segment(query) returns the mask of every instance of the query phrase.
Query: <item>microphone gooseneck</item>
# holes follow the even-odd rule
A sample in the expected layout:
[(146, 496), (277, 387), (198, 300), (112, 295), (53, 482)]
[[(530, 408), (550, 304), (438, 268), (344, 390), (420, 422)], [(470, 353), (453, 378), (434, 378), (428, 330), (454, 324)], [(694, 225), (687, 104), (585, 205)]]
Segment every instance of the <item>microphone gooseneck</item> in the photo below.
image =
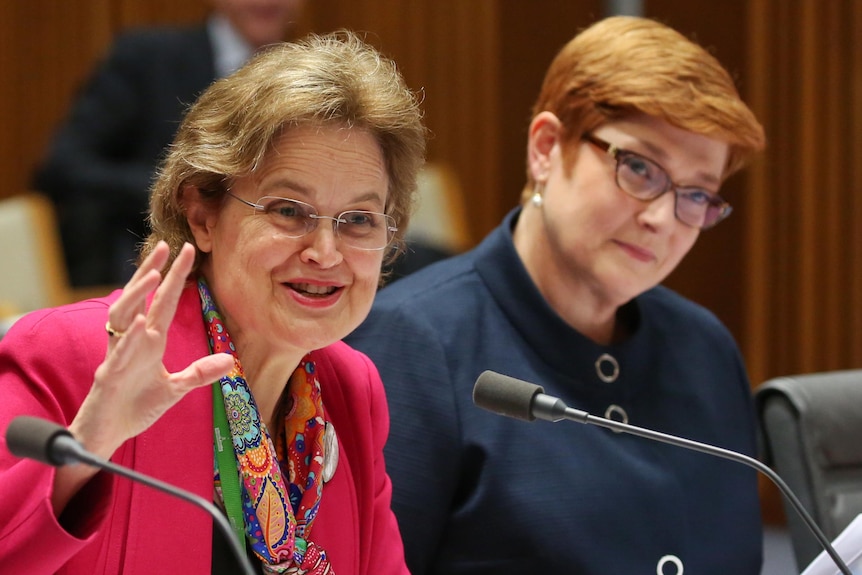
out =
[(747, 455), (715, 446), (592, 415), (586, 412), (568, 407), (561, 399), (546, 394), (541, 386), (491, 371), (485, 371), (478, 377), (473, 390), (474, 405), (498, 414), (528, 421), (539, 419), (555, 422), (565, 419), (585, 424), (595, 425), (727, 459), (752, 467), (765, 475), (777, 486), (806, 524), (810, 530), (844, 575), (853, 575), (851, 571), (814, 520), (782, 478), (765, 464)]
[(103, 459), (87, 451), (73, 436), (67, 429), (53, 422), (30, 416), (18, 416), (9, 424), (6, 434), (7, 445), (10, 452), (19, 457), (32, 459), (57, 467), (68, 464), (84, 463), (124, 477), (177, 497), (201, 508), (210, 514), (228, 542), (243, 572), (247, 575), (255, 575), (255, 571), (249, 559), (224, 515), (209, 501), (195, 494), (133, 470)]

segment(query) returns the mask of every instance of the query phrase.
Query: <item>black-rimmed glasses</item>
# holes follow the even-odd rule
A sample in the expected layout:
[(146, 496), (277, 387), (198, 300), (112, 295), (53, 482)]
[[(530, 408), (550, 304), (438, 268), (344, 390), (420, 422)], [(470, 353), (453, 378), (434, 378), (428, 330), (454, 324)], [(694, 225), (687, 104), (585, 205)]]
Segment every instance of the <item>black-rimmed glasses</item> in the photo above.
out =
[(287, 237), (296, 238), (301, 237), (316, 229), (320, 220), (325, 219), (332, 220), (334, 233), (345, 245), (362, 250), (382, 250), (390, 244), (397, 229), (395, 219), (388, 214), (359, 210), (350, 210), (342, 212), (336, 216), (321, 216), (315, 207), (302, 201), (266, 195), (255, 202), (250, 202), (228, 192), (229, 196), (253, 208), (255, 212), (265, 214), (278, 229)]
[(616, 170), (615, 174), (617, 186), (628, 195), (643, 201), (651, 201), (672, 190), (675, 195), (675, 217), (684, 224), (697, 228), (706, 229), (712, 227), (730, 215), (732, 208), (723, 198), (702, 188), (679, 186), (673, 182), (665, 169), (655, 162), (637, 153), (622, 149), (591, 134), (585, 134), (582, 139), (604, 151), (616, 161)]

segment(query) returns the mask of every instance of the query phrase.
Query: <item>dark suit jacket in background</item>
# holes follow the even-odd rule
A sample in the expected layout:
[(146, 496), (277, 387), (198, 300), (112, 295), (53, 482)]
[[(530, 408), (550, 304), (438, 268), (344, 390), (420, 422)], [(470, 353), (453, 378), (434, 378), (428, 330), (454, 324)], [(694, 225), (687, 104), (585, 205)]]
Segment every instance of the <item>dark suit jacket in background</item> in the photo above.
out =
[(129, 275), (135, 254), (132, 247), (145, 236), (149, 189), (157, 165), (174, 136), (186, 108), (215, 78), (213, 50), (205, 25), (192, 27), (164, 27), (130, 30), (118, 36), (106, 56), (79, 91), (68, 116), (59, 127), (35, 178), (34, 187), (50, 196), (56, 202), (67, 262), (73, 286), (123, 282)]

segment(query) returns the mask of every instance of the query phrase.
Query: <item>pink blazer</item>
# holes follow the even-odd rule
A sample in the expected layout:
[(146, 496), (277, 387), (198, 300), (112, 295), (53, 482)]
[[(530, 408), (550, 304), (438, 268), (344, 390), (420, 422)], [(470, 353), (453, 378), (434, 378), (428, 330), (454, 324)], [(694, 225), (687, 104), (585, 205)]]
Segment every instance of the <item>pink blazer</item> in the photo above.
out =
[[(108, 297), (33, 313), (18, 321), (0, 343), (0, 556), (3, 574), (100, 574), (151, 575), (155, 573), (210, 574), (212, 521), (209, 515), (190, 504), (128, 480), (100, 473), (65, 512), (62, 527), (54, 516), (50, 502), (53, 468), (36, 462), (18, 459), (9, 453), (5, 443), (5, 429), (15, 416), (27, 413), (68, 425), (90, 387), (95, 369), (105, 356), (107, 336), (104, 331), (108, 305), (119, 296), (119, 291)], [(385, 469), (382, 449), (388, 433), (389, 422), (383, 387), (375, 367), (367, 357), (340, 342), (313, 353), (322, 386), (325, 407), (338, 436), (340, 455), (335, 475), (324, 487), (320, 511), (313, 528), (313, 540), (327, 550), (336, 574), (407, 574), (399, 531), (390, 507), (391, 485)], [(143, 434), (124, 444), (111, 460), (212, 500), (213, 432), (211, 388), (205, 387), (189, 394)], [(172, 372), (209, 353), (196, 288), (185, 289), (168, 337), (165, 365)]]

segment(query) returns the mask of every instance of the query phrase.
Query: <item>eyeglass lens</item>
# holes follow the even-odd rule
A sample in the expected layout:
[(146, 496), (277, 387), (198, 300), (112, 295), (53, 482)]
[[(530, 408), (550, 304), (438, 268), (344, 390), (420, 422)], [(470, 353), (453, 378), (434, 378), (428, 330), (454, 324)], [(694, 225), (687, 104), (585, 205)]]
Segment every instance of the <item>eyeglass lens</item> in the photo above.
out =
[(385, 248), (391, 241), (396, 229), (394, 218), (386, 214), (359, 210), (351, 210), (340, 213), (337, 217), (319, 215), (313, 206), (297, 200), (273, 197), (263, 197), (256, 203), (263, 208), (264, 213), (289, 237), (300, 237), (314, 230), (322, 219), (332, 219), (335, 233), (348, 246), (366, 250), (379, 250)]
[(729, 206), (722, 200), (706, 190), (695, 187), (674, 187), (667, 172), (654, 162), (635, 153), (619, 150), (617, 154), (617, 182), (621, 189), (633, 197), (644, 200), (653, 200), (671, 189), (675, 195), (675, 215), (682, 222), (694, 227), (709, 228), (729, 213)]

